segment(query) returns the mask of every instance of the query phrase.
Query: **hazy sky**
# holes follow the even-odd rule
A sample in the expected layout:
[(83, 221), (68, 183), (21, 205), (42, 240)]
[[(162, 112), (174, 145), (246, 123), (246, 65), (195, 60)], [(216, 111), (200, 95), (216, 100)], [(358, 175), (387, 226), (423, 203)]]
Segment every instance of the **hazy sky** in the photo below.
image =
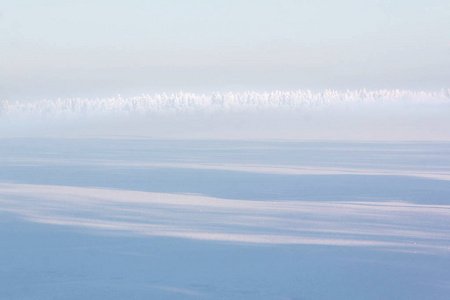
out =
[(290, 89), (320, 89), (399, 88), (434, 90), (450, 87), (450, 0), (428, 0), (270, 1), (235, 1), (231, 0), (185, 1), (53, 0), (0, 0), (0, 99), (25, 101), (63, 97), (103, 97), (117, 94), (132, 95), (144, 93), (186, 91), (195, 92)]

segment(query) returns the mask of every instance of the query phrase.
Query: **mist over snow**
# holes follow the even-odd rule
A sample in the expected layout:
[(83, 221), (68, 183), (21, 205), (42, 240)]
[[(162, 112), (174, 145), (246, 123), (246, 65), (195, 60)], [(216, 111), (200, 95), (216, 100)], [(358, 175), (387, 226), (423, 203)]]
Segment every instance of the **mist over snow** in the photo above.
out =
[(280, 299), (450, 300), (450, 0), (286, 1), (228, 1), (100, 0), (96, 1), (0, 0), (0, 300), (74, 300), (171, 299), (250, 300)]
[(116, 136), (129, 136), (154, 138), (251, 139), (328, 140), (450, 140), (450, 117), (450, 90), (443, 89), (437, 92), (415, 92), (407, 90), (382, 90), (370, 91), (362, 90), (341, 92), (329, 90), (319, 93), (313, 93), (307, 90), (263, 93), (252, 92), (203, 95), (188, 93), (145, 95), (128, 98), (119, 96), (108, 98), (87, 99), (77, 98), (71, 99), (43, 100), (32, 103), (11, 103), (6, 100), (2, 101), (0, 107), (0, 137), (31, 136), (111, 137)]

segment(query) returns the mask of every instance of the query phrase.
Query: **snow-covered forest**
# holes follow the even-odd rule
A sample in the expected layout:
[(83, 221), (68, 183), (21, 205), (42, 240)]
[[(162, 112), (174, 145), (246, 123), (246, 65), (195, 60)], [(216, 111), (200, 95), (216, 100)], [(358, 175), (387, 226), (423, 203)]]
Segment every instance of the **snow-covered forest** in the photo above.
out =
[(34, 102), (14, 102), (3, 101), (0, 107), (0, 137), (53, 137), (58, 136), (99, 137), (128, 136), (154, 138), (239, 139), (340, 140), (375, 140), (379, 141), (396, 140), (430, 140), (437, 141), (450, 140), (450, 134), (447, 129), (450, 125), (450, 100), (449, 91), (444, 89), (434, 92), (415, 92), (407, 90), (390, 90), (368, 91), (364, 90), (341, 92), (328, 90), (320, 93), (299, 90), (294, 92), (278, 91), (263, 93), (252, 92), (203, 95), (188, 93), (145, 95), (127, 98), (119, 96), (108, 98), (88, 99), (78, 98), (70, 99), (42, 100)]
[(341, 92), (330, 90), (318, 93), (313, 93), (309, 90), (287, 91), (279, 91), (259, 93), (255, 92), (233, 93), (214, 93), (210, 95), (201, 95), (180, 92), (176, 94), (166, 95), (167, 94), (144, 95), (128, 98), (124, 98), (119, 95), (115, 97), (90, 99), (75, 98), (69, 99), (43, 100), (31, 103), (11, 102), (3, 100), (0, 105), (0, 112), (3, 117), (22, 116), (29, 115), (36, 116), (41, 115), (45, 116), (75, 114), (87, 115), (96, 114), (143, 114), (205, 112), (248, 112), (266, 110), (295, 110), (299, 111), (324, 109), (332, 107), (345, 107), (357, 105), (374, 105), (399, 104), (407, 105), (416, 104), (445, 104), (450, 105), (450, 90), (442, 90), (438, 92), (416, 92), (408, 90), (380, 90), (368, 91), (362, 90)]

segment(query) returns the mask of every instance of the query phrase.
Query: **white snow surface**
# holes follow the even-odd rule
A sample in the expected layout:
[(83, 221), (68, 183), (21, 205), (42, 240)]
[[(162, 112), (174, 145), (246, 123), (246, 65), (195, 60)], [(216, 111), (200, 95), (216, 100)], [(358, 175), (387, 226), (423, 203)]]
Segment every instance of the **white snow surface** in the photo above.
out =
[[(97, 189), (46, 185), (1, 184), (0, 189), (2, 211), (16, 214), (27, 221), (47, 224), (86, 228), (92, 230), (108, 230), (147, 236), (159, 236), (218, 241), (254, 243), (263, 244), (297, 244), (343, 246), (362, 246), (380, 248), (388, 251), (410, 251), (414, 253), (450, 253), (450, 228), (442, 228), (438, 221), (444, 222), (450, 218), (450, 205), (422, 205), (391, 201), (387, 203), (348, 201), (341, 202), (317, 201), (256, 201), (223, 199), (193, 195)], [(407, 227), (399, 226), (399, 221), (415, 220), (414, 224)], [(427, 218), (436, 220), (431, 225)], [(85, 212), (89, 212), (90, 216), (84, 216)]]
[(450, 281), (450, 144), (446, 142), (346, 142), (329, 141), (301, 142), (287, 141), (179, 140), (139, 138), (14, 138), (0, 138), (0, 299), (7, 299), (355, 299), (448, 299)]

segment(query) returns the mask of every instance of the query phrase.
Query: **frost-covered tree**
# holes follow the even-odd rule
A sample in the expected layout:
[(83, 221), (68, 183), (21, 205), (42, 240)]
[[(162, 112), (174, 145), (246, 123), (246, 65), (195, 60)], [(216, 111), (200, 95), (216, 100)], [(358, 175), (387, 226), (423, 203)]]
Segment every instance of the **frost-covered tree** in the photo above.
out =
[(450, 90), (443, 90), (433, 93), (423, 92), (415, 92), (404, 90), (383, 90), (369, 91), (364, 90), (342, 92), (331, 90), (327, 90), (321, 93), (313, 93), (308, 90), (302, 90), (287, 92), (280, 91), (259, 93), (254, 92), (236, 93), (214, 93), (210, 95), (199, 95), (181, 92), (174, 94), (141, 95), (137, 97), (125, 98), (119, 95), (113, 98), (93, 99), (84, 99), (78, 98), (52, 101), (44, 100), (33, 103), (16, 103), (12, 104), (5, 100), (0, 102), (0, 114), (5, 115), (23, 115), (36, 116), (43, 115), (47, 116), (86, 115), (111, 115), (118, 114), (127, 115), (134, 114), (147, 116), (152, 114), (206, 112), (229, 112), (254, 111), (289, 110), (290, 112), (332, 108), (337, 107), (345, 108), (356, 105), (389, 105), (389, 103), (442, 103), (450, 105)]

